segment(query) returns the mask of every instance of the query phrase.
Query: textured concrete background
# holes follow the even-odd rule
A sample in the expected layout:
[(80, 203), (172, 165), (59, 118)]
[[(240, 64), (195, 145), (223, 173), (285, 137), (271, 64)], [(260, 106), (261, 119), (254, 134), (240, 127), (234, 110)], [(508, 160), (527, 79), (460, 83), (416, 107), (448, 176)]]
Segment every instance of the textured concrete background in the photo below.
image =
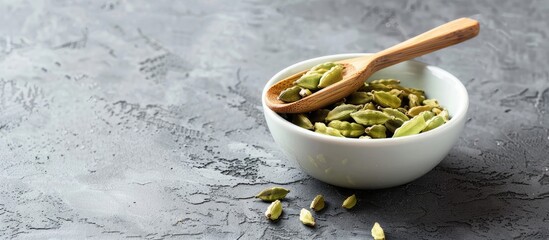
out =
[[(369, 239), (372, 222), (379, 221), (391, 239), (549, 239), (549, 47), (549, 3), (545, 1), (447, 1), (79, 1), (30, 1), (2, 1), (0, 5), (0, 206), (0, 234), (2, 239), (85, 238), (104, 239), (119, 238), (168, 239), (172, 238), (271, 239)], [(459, 142), (441, 164), (422, 178), (404, 186), (379, 191), (356, 191), (360, 201), (356, 208), (347, 212), (338, 207), (342, 198), (355, 191), (330, 186), (306, 176), (283, 155), (270, 136), (262, 115), (260, 96), (263, 85), (277, 71), (298, 61), (328, 54), (377, 51), (445, 22), (463, 16), (473, 17), (481, 21), (481, 34), (473, 40), (420, 59), (451, 71), (465, 83), (471, 99), (469, 118)], [(267, 204), (249, 198), (263, 188), (277, 183), (291, 189), (282, 221), (272, 224), (263, 218)], [(317, 193), (323, 193), (329, 202), (328, 209), (318, 216), (318, 228), (312, 229), (300, 225), (297, 215)]]

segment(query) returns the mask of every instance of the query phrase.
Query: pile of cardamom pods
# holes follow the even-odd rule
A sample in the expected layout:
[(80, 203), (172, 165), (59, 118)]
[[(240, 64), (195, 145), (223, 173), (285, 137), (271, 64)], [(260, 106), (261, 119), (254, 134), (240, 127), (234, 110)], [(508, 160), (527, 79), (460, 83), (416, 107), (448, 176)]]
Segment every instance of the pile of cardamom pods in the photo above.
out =
[[(365, 83), (360, 89), (338, 102), (327, 107), (309, 113), (293, 114), (280, 114), (284, 118), (301, 127), (319, 133), (337, 137), (368, 139), (399, 137), (411, 135), (429, 131), (438, 127), (449, 121), (449, 112), (440, 105), (436, 99), (427, 99), (423, 90), (401, 86), (398, 79), (379, 79)], [(320, 75), (319, 70), (329, 68), (324, 74), (334, 71), (338, 72), (340, 80), (327, 76), (331, 83), (341, 80), (341, 71), (336, 69), (339, 65), (332, 63), (324, 63), (314, 67), (294, 83), (297, 85), (284, 90), (279, 97), (282, 101), (298, 99), (308, 96), (300, 93), (306, 90), (318, 90), (322, 81), (326, 76)], [(299, 98), (290, 93), (292, 88), (300, 88), (296, 93)]]
[[(255, 197), (267, 202), (271, 202), (264, 215), (271, 221), (277, 221), (283, 212), (282, 201), (291, 190), (281, 187), (272, 187), (263, 190), (258, 194)], [(309, 210), (302, 208), (300, 212), (299, 220), (305, 225), (311, 227), (316, 227), (316, 222), (312, 214)], [(309, 208), (318, 213), (325, 208), (325, 201), (323, 195), (317, 195), (312, 201)], [(371, 233), (375, 240), (385, 240), (385, 234), (379, 223), (375, 222), (372, 228)], [(356, 205), (357, 201), (356, 195), (354, 194), (345, 199), (342, 204), (342, 207), (346, 209), (351, 209)]]

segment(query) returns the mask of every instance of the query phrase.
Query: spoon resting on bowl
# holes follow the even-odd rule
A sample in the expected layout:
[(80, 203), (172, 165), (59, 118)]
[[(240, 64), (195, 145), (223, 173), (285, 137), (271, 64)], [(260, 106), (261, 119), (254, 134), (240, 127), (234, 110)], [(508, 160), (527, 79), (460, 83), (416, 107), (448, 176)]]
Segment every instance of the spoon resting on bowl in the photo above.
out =
[(421, 56), (434, 51), (465, 41), (478, 35), (479, 31), (479, 25), (478, 21), (467, 18), (460, 18), (437, 27), (408, 40), (403, 42), (372, 55), (344, 60), (336, 62), (343, 65), (344, 69), (343, 74), (343, 79), (333, 84), (295, 102), (285, 103), (278, 99), (279, 94), (285, 89), (294, 85), (295, 80), (299, 79), (307, 70), (297, 73), (282, 80), (271, 86), (266, 93), (266, 105), (275, 112), (282, 113), (298, 113), (309, 112), (323, 107), (336, 102), (360, 88), (364, 83), (367, 78), (377, 71), (386, 67)]

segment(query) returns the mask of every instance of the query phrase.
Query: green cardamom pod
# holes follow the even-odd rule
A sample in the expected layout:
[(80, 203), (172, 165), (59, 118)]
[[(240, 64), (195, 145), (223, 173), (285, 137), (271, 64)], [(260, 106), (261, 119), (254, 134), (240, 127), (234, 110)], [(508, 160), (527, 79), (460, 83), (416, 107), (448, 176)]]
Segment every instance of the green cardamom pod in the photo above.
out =
[(332, 62), (326, 62), (317, 65), (311, 68), (310, 71), (329, 70), (338, 65)]
[(395, 85), (400, 84), (400, 80), (396, 79), (376, 79), (378, 80), (374, 80), (369, 83), (376, 84), (391, 85)]
[(378, 222), (375, 222), (372, 229), (371, 230), (371, 234), (374, 239), (375, 240), (385, 240), (385, 235), (383, 230), (379, 224)]
[(374, 101), (380, 105), (384, 107), (396, 108), (400, 107), (401, 103), (401, 99), (396, 96), (387, 92), (381, 91), (374, 91)]
[(301, 89), (299, 86), (293, 86), (282, 91), (278, 97), (278, 99), (282, 101), (287, 103), (289, 102), (293, 102), (297, 101), (301, 99), (301, 97), (299, 93)]
[(402, 99), (404, 96), (402, 95), (403, 91), (398, 89), (392, 89), (388, 92), (391, 94), (398, 97), (402, 100)]
[(405, 122), (403, 120), (396, 118), (392, 118), (394, 119), (389, 119), (384, 125), (387, 129), (388, 130), (393, 133)]
[(434, 117), (435, 115), (435, 113), (431, 111), (426, 111), (422, 112), (422, 113), (425, 119), (425, 121), (427, 121)]
[(327, 116), (330, 111), (331, 110), (325, 109), (319, 109), (310, 113), (309, 116), (310, 121), (314, 123), (317, 122), (325, 122)]
[(345, 209), (350, 209), (354, 207), (355, 206), (357, 202), (357, 199), (354, 193), (353, 195), (352, 195), (345, 199), (342, 205), (342, 207), (347, 208)]
[(387, 92), (391, 90), (393, 85), (388, 85), (376, 83), (369, 83), (366, 87), (365, 91), (385, 91)]
[(322, 74), (316, 73), (307, 73), (305, 74), (297, 80), (294, 82), (299, 86), (308, 89), (313, 90), (317, 90), (319, 82), (322, 76)]
[(304, 88), (302, 88), (299, 93), (299, 95), (303, 98), (308, 96), (312, 94), (312, 91), (308, 89)]
[(278, 219), (282, 212), (282, 205), (280, 201), (281, 200), (276, 200), (270, 204), (265, 213), (265, 216), (270, 220), (274, 221)]
[(416, 116), (425, 111), (429, 111), (434, 107), (430, 106), (417, 106), (409, 109), (407, 114), (410, 116)]
[(358, 137), (364, 133), (365, 128), (361, 124), (353, 123), (345, 121), (334, 120), (334, 121), (329, 122), (328, 127), (330, 127), (338, 130), (343, 136), (348, 137)]
[(417, 107), (415, 106), (420, 106), (420, 104), (418, 96), (414, 94), (410, 94), (408, 95), (409, 103), (410, 104), (408, 104), (410, 108)]
[(324, 123), (318, 122), (317, 121), (314, 125), (315, 129), (315, 132), (327, 135), (338, 137), (345, 137), (336, 129), (331, 127), (327, 127)]
[(317, 69), (313, 71), (309, 71), (308, 73), (312, 73), (311, 74), (313, 73), (318, 74), (324, 75), (323, 74), (329, 70), (330, 69)]
[(434, 107), (432, 108), (436, 107), (440, 107), (440, 106), (437, 100), (435, 99), (426, 99), (423, 101), (423, 105), (426, 105)]
[(402, 126), (395, 130), (394, 135), (393, 133), (393, 138), (412, 135), (420, 133), (426, 126), (426, 123), (424, 118), (422, 114), (420, 114), (407, 121), (402, 124)]
[(411, 88), (403, 87), (403, 89), (400, 89), (406, 92), (412, 93), (418, 96), (418, 97), (421, 101), (419, 102), (422, 102), (425, 98), (425, 92), (423, 90), (415, 88)]
[(322, 75), (318, 85), (319, 88), (324, 88), (341, 80), (342, 80), (343, 75), (343, 66), (341, 65), (336, 65)]
[(374, 125), (365, 129), (365, 133), (369, 135), (371, 137), (375, 139), (376, 138), (386, 138), (386, 132), (387, 128), (383, 125), (377, 124), (379, 125)]
[(317, 195), (313, 200), (311, 203), (310, 208), (315, 211), (317, 212), (322, 210), (325, 206), (324, 197), (321, 195)]
[(436, 128), (444, 124), (445, 122), (444, 118), (441, 116), (436, 116), (427, 121), (426, 124), (427, 125), (426, 128), (422, 131), (425, 132), (426, 132)]
[(312, 123), (307, 117), (305, 114), (293, 114), (291, 118), (292, 123), (293, 123), (296, 125), (309, 130), (313, 130), (314, 129), (314, 125)]
[(409, 120), (408, 116), (407, 116), (403, 113), (396, 109), (389, 108), (385, 108), (381, 110), (388, 115), (393, 117), (396, 118), (401, 119), (399, 120), (405, 121)]
[(436, 115), (440, 114), (442, 111), (443, 110), (437, 107), (436, 107), (431, 110), (435, 115)]
[(350, 114), (357, 111), (360, 107), (360, 106), (353, 105), (349, 104), (343, 104), (336, 107), (328, 113), (327, 118), (326, 116), (326, 121), (341, 120), (345, 120), (350, 118)]
[(270, 202), (282, 199), (291, 191), (282, 187), (273, 187), (264, 190), (259, 193), (255, 197), (260, 199), (264, 201), (268, 201)]
[(372, 101), (373, 99), (373, 97), (372, 93), (368, 92), (354, 92), (348, 97), (347, 98), (347, 103), (350, 104), (358, 105), (367, 103)]
[(363, 110), (376, 110), (376, 109), (375, 105), (371, 102), (367, 103), (366, 103), (362, 109)]
[(363, 135), (358, 138), (360, 139), (371, 139), (373, 138), (367, 135)]
[(309, 226), (314, 227), (316, 223), (310, 211), (307, 210), (303, 208), (304, 209), (301, 209), (299, 218), (301, 222), (305, 225)]
[(398, 89), (403, 91), (403, 96), (409, 97), (410, 94), (413, 94), (417, 96), (419, 101), (417, 102), (420, 103), (425, 99), (425, 94), (423, 90), (413, 88), (405, 87), (398, 85), (393, 85), (392, 84), (393, 88)]
[(443, 110), (438, 114), (437, 115), (437, 116), (441, 116), (444, 120), (445, 122), (449, 121), (450, 118), (449, 113), (445, 108), (444, 110)]
[(382, 112), (374, 110), (361, 110), (350, 114), (353, 119), (358, 123), (364, 125), (368, 125), (383, 124), (388, 120), (392, 118), (388, 115)]

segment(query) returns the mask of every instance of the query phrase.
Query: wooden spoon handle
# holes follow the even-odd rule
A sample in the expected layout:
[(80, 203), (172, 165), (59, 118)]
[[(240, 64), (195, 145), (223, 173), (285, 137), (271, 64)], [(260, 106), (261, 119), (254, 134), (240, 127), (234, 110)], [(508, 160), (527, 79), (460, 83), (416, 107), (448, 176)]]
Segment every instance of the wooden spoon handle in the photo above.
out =
[(461, 18), (442, 25), (401, 43), (379, 52), (374, 55), (375, 60), (373, 61), (375, 70), (376, 71), (403, 61), (409, 60), (437, 50), (462, 42), (478, 35), (479, 31), (479, 23), (475, 20), (467, 18)]

